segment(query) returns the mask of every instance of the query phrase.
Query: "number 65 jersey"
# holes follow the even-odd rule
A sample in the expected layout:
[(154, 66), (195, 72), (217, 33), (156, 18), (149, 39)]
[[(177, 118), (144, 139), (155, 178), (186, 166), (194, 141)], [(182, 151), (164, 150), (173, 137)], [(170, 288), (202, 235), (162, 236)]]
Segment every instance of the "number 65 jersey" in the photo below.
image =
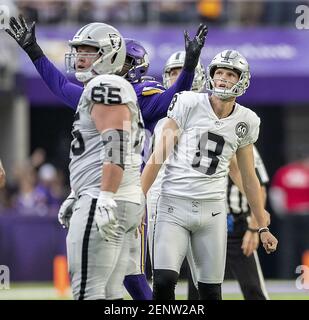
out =
[(175, 95), (168, 111), (168, 117), (174, 120), (177, 124), (181, 131), (178, 142), (169, 157), (166, 165), (161, 188), (161, 194), (173, 195), (186, 198), (210, 200), (220, 200), (225, 199), (230, 160), (237, 150), (255, 142), (258, 138), (260, 121), (259, 117), (251, 110), (236, 103), (233, 111), (228, 117), (219, 119), (214, 112), (210, 103), (208, 93), (197, 93), (186, 91)]
[(138, 203), (140, 203), (141, 196), (140, 173), (140, 168), (142, 160), (140, 153), (142, 146), (144, 133), (143, 124), (137, 102), (137, 97), (131, 84), (121, 77), (114, 75), (100, 75), (91, 80), (85, 88), (79, 102), (75, 116), (72, 134), (74, 138), (71, 144), (70, 163), (70, 179), (71, 187), (77, 195), (87, 194), (95, 198), (98, 196), (100, 190), (102, 173), (102, 169), (105, 153), (105, 147), (109, 147), (108, 143), (104, 146), (101, 134), (97, 129), (91, 115), (91, 111), (94, 104), (115, 105), (126, 104), (130, 110), (131, 116), (131, 123), (124, 124), (124, 130), (129, 131), (129, 141), (124, 166), (123, 178), (114, 199)]

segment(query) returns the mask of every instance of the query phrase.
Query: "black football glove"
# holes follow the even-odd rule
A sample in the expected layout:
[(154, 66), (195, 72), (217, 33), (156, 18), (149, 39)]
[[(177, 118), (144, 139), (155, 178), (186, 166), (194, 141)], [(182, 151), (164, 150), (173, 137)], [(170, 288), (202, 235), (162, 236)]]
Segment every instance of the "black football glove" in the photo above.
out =
[(15, 39), (18, 44), (22, 47), (27, 54), (28, 54), (32, 61), (34, 61), (44, 55), (43, 51), (39, 46), (36, 41), (35, 32), (35, 22), (32, 23), (30, 29), (28, 26), (23, 16), (19, 14), (19, 23), (15, 18), (11, 16), (9, 24), (11, 29), (7, 29), (5, 30), (9, 35)]
[(186, 71), (193, 72), (197, 66), (202, 48), (203, 48), (208, 31), (208, 27), (204, 24), (200, 24), (200, 25), (195, 36), (191, 41), (187, 30), (184, 31), (185, 47), (186, 55), (185, 57), (184, 68)]

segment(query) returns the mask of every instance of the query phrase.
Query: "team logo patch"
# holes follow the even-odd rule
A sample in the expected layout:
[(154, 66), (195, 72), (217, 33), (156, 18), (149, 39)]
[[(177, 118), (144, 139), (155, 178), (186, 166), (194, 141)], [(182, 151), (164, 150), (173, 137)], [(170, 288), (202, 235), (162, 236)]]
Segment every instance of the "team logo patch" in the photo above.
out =
[(244, 138), (247, 134), (249, 129), (248, 127), (248, 124), (247, 124), (244, 122), (240, 122), (236, 125), (235, 130), (236, 135), (240, 138)]
[(119, 50), (121, 46), (121, 42), (122, 40), (120, 36), (116, 34), (109, 34), (109, 35), (113, 49), (115, 49), (117, 51)]

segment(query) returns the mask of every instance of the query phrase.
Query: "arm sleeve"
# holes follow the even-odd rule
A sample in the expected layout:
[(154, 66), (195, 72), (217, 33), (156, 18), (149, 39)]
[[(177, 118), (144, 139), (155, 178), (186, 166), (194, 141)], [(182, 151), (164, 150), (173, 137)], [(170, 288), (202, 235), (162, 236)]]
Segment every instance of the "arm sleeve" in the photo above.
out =
[(166, 116), (168, 108), (171, 102), (174, 95), (179, 92), (183, 91), (187, 91), (191, 89), (192, 84), (194, 76), (194, 72), (190, 72), (183, 70), (182, 71), (174, 85), (168, 89), (161, 93), (155, 93), (151, 95), (139, 97), (139, 102), (143, 118), (143, 119), (153, 121), (157, 121)]
[(71, 82), (50, 62), (46, 56), (43, 56), (33, 62), (42, 79), (48, 87), (61, 101), (72, 109), (76, 110), (81, 95), (83, 91), (83, 88)]

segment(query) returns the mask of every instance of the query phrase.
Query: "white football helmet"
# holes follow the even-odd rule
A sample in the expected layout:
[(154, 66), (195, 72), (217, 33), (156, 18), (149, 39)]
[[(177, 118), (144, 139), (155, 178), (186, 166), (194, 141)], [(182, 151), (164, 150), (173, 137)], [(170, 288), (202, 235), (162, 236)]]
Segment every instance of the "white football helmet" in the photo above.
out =
[[(225, 100), (232, 97), (236, 97), (240, 96), (244, 94), (250, 83), (250, 76), (249, 65), (247, 61), (238, 51), (234, 50), (226, 50), (219, 53), (214, 57), (210, 63), (207, 68), (207, 79), (206, 88), (221, 99)], [(215, 88), (213, 76), (217, 68), (227, 68), (233, 70), (239, 74), (239, 79), (237, 83), (233, 85), (231, 89), (219, 88)]]
[[(169, 88), (171, 86), (170, 79), (170, 71), (175, 68), (181, 68), (184, 66), (185, 56), (185, 51), (179, 51), (174, 53), (170, 56), (166, 62), (163, 72), (162, 79), (163, 77), (163, 84), (165, 88)], [(206, 74), (205, 69), (200, 59), (197, 66), (195, 69), (195, 73), (193, 81), (191, 90), (197, 92), (201, 92), (203, 89), (205, 85), (206, 81)]]
[[(115, 74), (121, 71), (122, 68), (125, 61), (126, 51), (125, 43), (123, 38), (117, 29), (107, 24), (101, 23), (90, 23), (80, 29), (69, 43), (72, 52), (65, 54), (65, 63), (67, 72), (75, 72), (75, 75), (78, 81), (85, 82), (100, 74)], [(92, 58), (95, 60), (88, 69), (81, 71), (76, 71), (76, 64), (77, 58), (83, 57), (83, 53), (77, 53), (77, 48), (82, 45), (85, 45), (97, 48), (99, 50), (95, 53), (85, 53), (84, 56), (88, 58)], [(99, 54), (99, 58), (95, 59)]]

